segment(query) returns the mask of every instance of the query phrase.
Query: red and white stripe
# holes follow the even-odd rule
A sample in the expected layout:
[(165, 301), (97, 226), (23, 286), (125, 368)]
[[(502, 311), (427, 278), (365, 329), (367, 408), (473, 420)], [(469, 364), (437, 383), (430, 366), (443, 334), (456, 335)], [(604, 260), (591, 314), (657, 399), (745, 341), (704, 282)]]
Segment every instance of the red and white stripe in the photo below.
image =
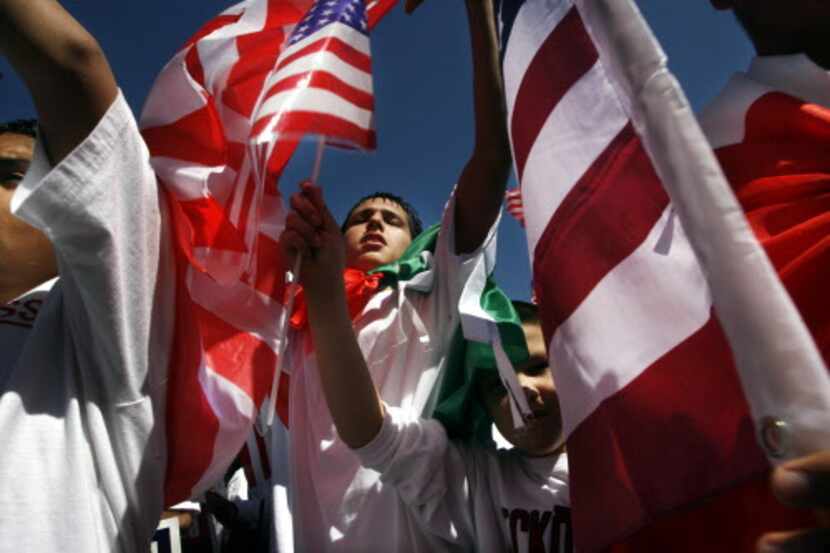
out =
[[(172, 504), (199, 493), (221, 477), (249, 434), (256, 412), (269, 392), (279, 346), (276, 325), (284, 304), (284, 273), (277, 242), (284, 223), (284, 209), (276, 181), (296, 147), (296, 140), (276, 140), (266, 167), (259, 167), (248, 149), (258, 99), (262, 98), (267, 81), (293, 28), (311, 6), (314, 0), (247, 0), (229, 8), (201, 28), (163, 69), (150, 93), (141, 116), (141, 125), (159, 181), (168, 196), (179, 261), (176, 332), (169, 380), (167, 418), (168, 452), (166, 504)], [(369, 3), (371, 25), (377, 22), (395, 1), (381, 0)], [(284, 418), (288, 386), (282, 384), (276, 408)], [(268, 179), (254, 178), (267, 172)]]
[(341, 23), (332, 23), (300, 41), (286, 47), (265, 82), (262, 98), (255, 111), (251, 139), (258, 145), (268, 144), (266, 156), (271, 157), (270, 151), (284, 139), (295, 140), (309, 133), (322, 134), (328, 137), (327, 143), (374, 149), (376, 142), (373, 120), (374, 105), (370, 45), (367, 36)]
[(524, 211), (522, 200), (521, 188), (517, 188), (512, 189), (508, 189), (505, 194), (506, 211), (523, 227), (525, 226)]
[[(509, 32), (503, 59), (512, 148), (523, 195), (528, 244), (533, 260), (534, 284), (559, 395), (572, 470), (571, 483), (575, 535), (579, 550), (596, 551), (606, 547), (680, 506), (717, 493), (768, 469), (767, 460), (756, 443), (753, 423), (729, 345), (713, 310), (712, 292), (687, 234), (657, 174), (672, 177), (670, 155), (656, 156), (654, 134), (642, 134), (651, 114), (637, 93), (647, 87), (630, 81), (639, 68), (634, 59), (623, 65), (608, 52), (648, 52), (624, 47), (619, 33), (608, 32), (607, 19), (628, 8), (639, 19), (639, 15), (628, 0), (588, 1), (511, 0), (519, 8)], [(703, 140), (707, 158), (715, 159)], [(687, 136), (697, 127), (692, 120)], [(663, 143), (677, 145), (663, 135)]]

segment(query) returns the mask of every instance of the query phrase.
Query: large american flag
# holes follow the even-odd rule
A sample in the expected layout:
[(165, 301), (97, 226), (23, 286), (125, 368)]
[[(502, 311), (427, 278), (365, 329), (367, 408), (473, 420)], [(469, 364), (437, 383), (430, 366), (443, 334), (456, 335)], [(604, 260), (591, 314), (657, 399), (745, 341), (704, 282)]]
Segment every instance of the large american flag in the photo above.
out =
[[(753, 532), (780, 514), (766, 487), (767, 455), (792, 455), (809, 449), (802, 437), (817, 437), (797, 409), (808, 404), (811, 416), (827, 421), (828, 378), (807, 332), (750, 230), (678, 86), (665, 67), (665, 58), (631, 0), (502, 0), (500, 13), (509, 125), (516, 169), (520, 179), (535, 288), (561, 404), (570, 460), (574, 532), (579, 551), (596, 551), (625, 540), (646, 526), (658, 525), (673, 542), (666, 550), (681, 550), (689, 533), (699, 532), (711, 549), (731, 550), (753, 543)], [(788, 424), (787, 449), (762, 451), (757, 441), (775, 420)], [(692, 515), (682, 507), (710, 498), (704, 509), (718, 518)], [(765, 509), (763, 516), (735, 518), (734, 513), (748, 514), (747, 496)], [(703, 521), (721, 523), (715, 538)], [(781, 370), (796, 367), (798, 377)], [(735, 488), (748, 481), (754, 488)]]
[[(359, 146), (371, 147), (371, 76), (369, 72), (367, 31), (392, 7), (396, 0), (373, 0), (364, 5), (358, 1), (249, 0), (236, 4), (205, 24), (165, 66), (148, 97), (140, 121), (160, 183), (167, 193), (179, 259), (174, 355), (168, 385), (168, 465), (165, 500), (170, 504), (192, 496), (217, 481), (242, 446), (259, 408), (270, 391), (280, 338), (278, 326), (285, 296), (284, 268), (277, 243), (284, 223), (284, 209), (276, 182), (304, 133), (318, 133), (339, 143), (350, 141)], [(355, 74), (333, 58), (354, 57), (353, 51), (361, 52), (361, 106), (369, 115), (361, 133), (344, 134), (328, 123), (340, 115), (340, 104), (313, 105), (300, 94), (316, 97), (333, 80), (348, 82)], [(326, 59), (317, 72), (292, 72), (302, 64), (303, 39), (313, 40), (322, 27), (347, 27), (361, 36), (345, 38), (335, 32), (325, 40), (329, 48), (313, 53), (317, 60)], [(299, 29), (332, 7), (341, 12), (352, 10), (357, 14), (351, 26), (344, 17), (330, 26), (321, 22)], [(276, 409), (284, 418), (287, 378), (284, 374)]]

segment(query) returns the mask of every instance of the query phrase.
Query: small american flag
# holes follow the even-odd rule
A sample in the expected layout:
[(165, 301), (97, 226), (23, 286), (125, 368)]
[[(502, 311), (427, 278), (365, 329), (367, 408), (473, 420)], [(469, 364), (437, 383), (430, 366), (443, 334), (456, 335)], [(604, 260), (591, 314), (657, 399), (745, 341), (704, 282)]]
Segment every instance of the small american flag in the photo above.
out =
[[(285, 272), (277, 244), (286, 216), (276, 182), (305, 131), (367, 147), (375, 140), (371, 128), (371, 76), (369, 72), (367, 27), (371, 28), (395, 4), (395, 0), (373, 0), (364, 7), (360, 1), (331, 2), (307, 0), (247, 0), (231, 7), (204, 25), (165, 66), (150, 93), (141, 115), (141, 126), (159, 182), (167, 194), (176, 241), (178, 277), (174, 353), (169, 375), (167, 420), (168, 454), (166, 501), (168, 505), (193, 496), (220, 478), (243, 444), (271, 386), (280, 342), (278, 322), (284, 308)], [(340, 114), (340, 102), (321, 110), (303, 98), (330, 94), (325, 87), (340, 80), (350, 85), (342, 95), (361, 108), (360, 117)], [(317, 38), (325, 42), (323, 71), (300, 71)], [(282, 374), (277, 412), (286, 419), (287, 376)], [(343, 70), (340, 55), (359, 60), (361, 77), (356, 69)], [(291, 89), (302, 92), (296, 105), (283, 93)], [(340, 19), (325, 21), (331, 9)], [(337, 125), (328, 124), (339, 115), (344, 119)]]
[(525, 226), (524, 211), (522, 201), (521, 188), (517, 187), (516, 188), (507, 190), (505, 194), (506, 210), (523, 228)]
[(280, 138), (294, 139), (311, 133), (325, 136), (328, 143), (373, 149), (376, 142), (373, 124), (373, 95), (367, 10), (363, 0), (317, 0), (308, 12), (293, 30), (271, 73), (266, 80), (262, 100), (255, 112), (252, 136), (257, 145), (267, 144), (272, 149)]

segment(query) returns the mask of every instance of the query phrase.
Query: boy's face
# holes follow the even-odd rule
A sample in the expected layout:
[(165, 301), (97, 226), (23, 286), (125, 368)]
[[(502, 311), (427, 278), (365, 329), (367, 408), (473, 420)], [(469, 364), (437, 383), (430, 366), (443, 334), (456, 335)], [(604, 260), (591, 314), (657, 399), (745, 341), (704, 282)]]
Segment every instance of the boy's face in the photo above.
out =
[(358, 205), (352, 212), (347, 220), (344, 236), (346, 247), (346, 266), (366, 271), (371, 270), (381, 265), (395, 261), (401, 256), (413, 240), (410, 233), (408, 215), (400, 205), (393, 201), (383, 198), (371, 198)]
[(33, 155), (34, 141), (30, 136), (14, 133), (1, 133), (0, 138), (0, 272), (21, 277), (13, 280), (31, 281), (33, 286), (57, 274), (52, 246), (44, 234), (11, 214), (10, 203), (14, 192), (29, 166)]
[(528, 361), (516, 367), (518, 380), (525, 393), (533, 416), (522, 430), (514, 428), (508, 395), (498, 376), (494, 375), (480, 379), (478, 383), (478, 392), (501, 434), (515, 446), (531, 456), (549, 455), (555, 452), (562, 428), (561, 417), (556, 390), (548, 363), (548, 358), (540, 325), (526, 323), (523, 327), (530, 355)]

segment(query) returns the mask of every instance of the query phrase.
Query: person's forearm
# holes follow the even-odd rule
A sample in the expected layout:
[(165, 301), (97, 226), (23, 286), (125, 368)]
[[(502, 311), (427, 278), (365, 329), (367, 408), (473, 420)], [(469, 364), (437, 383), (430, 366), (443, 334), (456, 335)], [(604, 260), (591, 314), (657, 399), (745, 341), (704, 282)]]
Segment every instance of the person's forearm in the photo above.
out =
[(367, 445), (379, 433), (383, 420), (383, 407), (356, 339), (346, 305), (345, 294), (341, 286), (335, 286), (333, 290), (328, 290), (324, 293), (311, 293), (307, 290), (309, 316), (323, 391), (340, 438), (353, 449)]
[(475, 126), (475, 144), (473, 153), (461, 175), (457, 192), (456, 217), (457, 222), (456, 247), (458, 253), (465, 253), (475, 250), (485, 238), (487, 232), (500, 211), (507, 180), (510, 170), (510, 153), (507, 129), (507, 118), (499, 56), (499, 49), (492, 0), (466, 0), (473, 58), (473, 79)]
[(87, 136), (112, 102), (117, 90), (111, 71), (102, 51), (93, 37), (54, 0), (0, 0), (0, 53), (7, 57), (29, 89), (38, 113), (40, 128), (52, 162), (56, 164)]
[(509, 146), (507, 134), (506, 111), (503, 82), (500, 64), (499, 43), (492, 0), (466, 0), (472, 54), (475, 125), (475, 152), (499, 158), (493, 162), (498, 162), (502, 165), (509, 164)]

